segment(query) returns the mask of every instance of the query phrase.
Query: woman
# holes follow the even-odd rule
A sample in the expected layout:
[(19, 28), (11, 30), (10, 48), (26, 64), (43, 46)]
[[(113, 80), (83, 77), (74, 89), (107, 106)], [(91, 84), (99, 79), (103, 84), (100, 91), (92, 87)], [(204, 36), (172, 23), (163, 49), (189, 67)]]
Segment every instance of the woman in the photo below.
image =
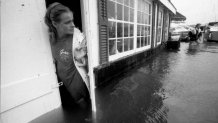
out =
[(197, 24), (194, 29), (191, 30), (188, 35), (189, 35), (190, 41), (190, 43), (191, 45), (195, 45), (199, 43), (199, 41), (198, 41), (202, 35), (201, 31), (200, 30), (200, 24)]
[(73, 20), (73, 14), (71, 10), (67, 7), (59, 3), (55, 2), (48, 7), (45, 17), (45, 22), (46, 24), (49, 28), (50, 39), (52, 52), (54, 60), (56, 64), (57, 74), (60, 79), (64, 84), (69, 92), (76, 103), (82, 106), (91, 100), (90, 99), (90, 98), (88, 90), (86, 85), (84, 82), (85, 80), (87, 84), (87, 79), (83, 71), (81, 71), (77, 65), (76, 67), (76, 62), (74, 58), (73, 52), (75, 51), (76, 47), (80, 47), (80, 42), (84, 41), (84, 37), (82, 33), (76, 28), (75, 27)]

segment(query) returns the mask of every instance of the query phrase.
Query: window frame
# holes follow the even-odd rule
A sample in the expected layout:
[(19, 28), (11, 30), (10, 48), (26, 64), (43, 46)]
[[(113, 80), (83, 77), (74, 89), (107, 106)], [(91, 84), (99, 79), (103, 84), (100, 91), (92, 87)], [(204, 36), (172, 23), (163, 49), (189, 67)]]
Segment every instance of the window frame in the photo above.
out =
[[(128, 22), (124, 20), (124, 12), (125, 4), (122, 8), (123, 10), (122, 12), (123, 20), (118, 20), (117, 17), (117, 9), (116, 9), (115, 10), (116, 18), (114, 19), (109, 19), (108, 17), (108, 22), (113, 21), (111, 22), (116, 22), (115, 34), (115, 38), (109, 38), (108, 36), (108, 54), (109, 62), (112, 61), (114, 61), (133, 54), (136, 53), (141, 52), (147, 50), (151, 48), (152, 40), (152, 31), (153, 27), (152, 23), (153, 13), (153, 4), (151, 0), (143, 0), (141, 1), (145, 2), (149, 4), (151, 8), (150, 9), (151, 13), (149, 14), (150, 16), (150, 23), (147, 24), (145, 25), (150, 27), (150, 35), (147, 36), (150, 36), (150, 41), (149, 39), (150, 44), (139, 48), (137, 48), (137, 28), (138, 24), (137, 20), (138, 20), (137, 16), (138, 8), (138, 0), (134, 0), (134, 15), (133, 22), (130, 22), (130, 17)], [(116, 42), (116, 50), (117, 48), (117, 39), (120, 39), (116, 36), (117, 34), (117, 23), (120, 22), (123, 24), (123, 27), (125, 23), (132, 24), (133, 24), (133, 30), (134, 28), (133, 35), (134, 36), (130, 36), (130, 26), (128, 27), (129, 29), (128, 36), (130, 37), (124, 37), (124, 27), (122, 28), (123, 36), (122, 38), (123, 40), (122, 44), (123, 50), (122, 52), (111, 55), (110, 54), (109, 41), (114, 39)], [(133, 48), (132, 50), (124, 51), (124, 39), (126, 38), (133, 38)], [(114, 2), (117, 3), (118, 2), (115, 0), (109, 0)], [(117, 4), (115, 6), (115, 8), (116, 8)]]

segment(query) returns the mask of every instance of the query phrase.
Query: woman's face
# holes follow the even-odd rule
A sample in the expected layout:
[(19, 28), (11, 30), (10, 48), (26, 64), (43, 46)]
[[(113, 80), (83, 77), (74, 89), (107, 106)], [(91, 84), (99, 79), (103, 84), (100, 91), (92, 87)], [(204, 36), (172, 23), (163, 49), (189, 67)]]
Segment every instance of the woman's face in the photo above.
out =
[(60, 16), (60, 22), (55, 23), (54, 26), (56, 27), (57, 31), (58, 32), (62, 34), (62, 35), (69, 34), (73, 34), (74, 30), (74, 25), (75, 27), (73, 20), (73, 16), (72, 12), (64, 12), (66, 13), (62, 13)]

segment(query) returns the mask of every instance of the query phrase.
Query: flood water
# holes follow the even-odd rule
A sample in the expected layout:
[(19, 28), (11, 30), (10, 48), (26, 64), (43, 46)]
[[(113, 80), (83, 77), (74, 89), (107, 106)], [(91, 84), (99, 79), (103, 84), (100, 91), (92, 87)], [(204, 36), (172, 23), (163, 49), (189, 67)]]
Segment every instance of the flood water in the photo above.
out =
[(134, 69), (115, 79), (105, 86), (96, 89), (96, 103), (97, 111), (96, 113), (92, 112), (90, 108), (86, 110), (69, 106), (67, 107), (61, 107), (50, 112), (32, 121), (32, 123), (81, 123), (85, 122), (102, 123), (218, 123), (218, 43), (209, 42), (211, 43), (207, 43), (196, 45), (189, 45), (189, 43), (181, 43), (180, 51), (164, 50), (159, 54), (153, 57)]
[(164, 50), (159, 54), (119, 78), (112, 81), (106, 86), (96, 89), (96, 97), (97, 107), (96, 118), (92, 121), (99, 123), (176, 123), (218, 123), (218, 43), (211, 42), (197, 45), (191, 45), (188, 43), (182, 43), (179, 51)]

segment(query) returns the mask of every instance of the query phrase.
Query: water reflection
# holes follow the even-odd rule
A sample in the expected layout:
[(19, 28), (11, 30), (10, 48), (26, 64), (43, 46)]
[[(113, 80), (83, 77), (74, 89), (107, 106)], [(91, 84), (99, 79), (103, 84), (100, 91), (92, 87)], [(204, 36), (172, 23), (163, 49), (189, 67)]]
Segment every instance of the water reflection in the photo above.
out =
[(193, 46), (186, 43), (182, 43), (180, 49), (176, 51), (172, 50), (168, 50), (164, 51), (157, 56), (136, 67), (124, 75), (117, 78), (105, 87), (98, 88), (96, 91), (97, 113), (97, 118), (96, 122), (123, 122), (127, 123), (131, 122), (144, 123), (163, 123), (167, 122), (171, 123), (184, 122), (188, 123), (191, 122), (208, 122), (206, 121), (214, 122), (218, 121), (217, 117), (218, 107), (218, 95), (216, 95), (218, 86), (217, 82), (218, 80), (216, 73), (218, 73), (218, 69), (217, 65), (218, 61), (218, 44), (204, 43), (206, 44), (200, 44)]
[[(167, 112), (170, 110), (165, 106), (163, 105), (163, 101), (166, 97), (165, 92), (162, 86), (163, 86), (162, 80), (165, 76), (170, 71), (169, 67), (170, 67), (169, 63), (171, 63), (167, 57), (170, 57), (167, 52), (162, 55), (146, 62), (146, 63), (137, 67), (133, 70), (127, 73), (123, 76), (111, 82), (111, 84), (96, 90), (97, 109), (97, 120), (99, 123), (104, 122), (139, 122), (137, 123), (146, 122), (150, 122), (148, 123), (155, 122), (153, 123), (160, 122), (167, 122)], [(173, 58), (170, 58), (172, 60), (177, 60)]]

